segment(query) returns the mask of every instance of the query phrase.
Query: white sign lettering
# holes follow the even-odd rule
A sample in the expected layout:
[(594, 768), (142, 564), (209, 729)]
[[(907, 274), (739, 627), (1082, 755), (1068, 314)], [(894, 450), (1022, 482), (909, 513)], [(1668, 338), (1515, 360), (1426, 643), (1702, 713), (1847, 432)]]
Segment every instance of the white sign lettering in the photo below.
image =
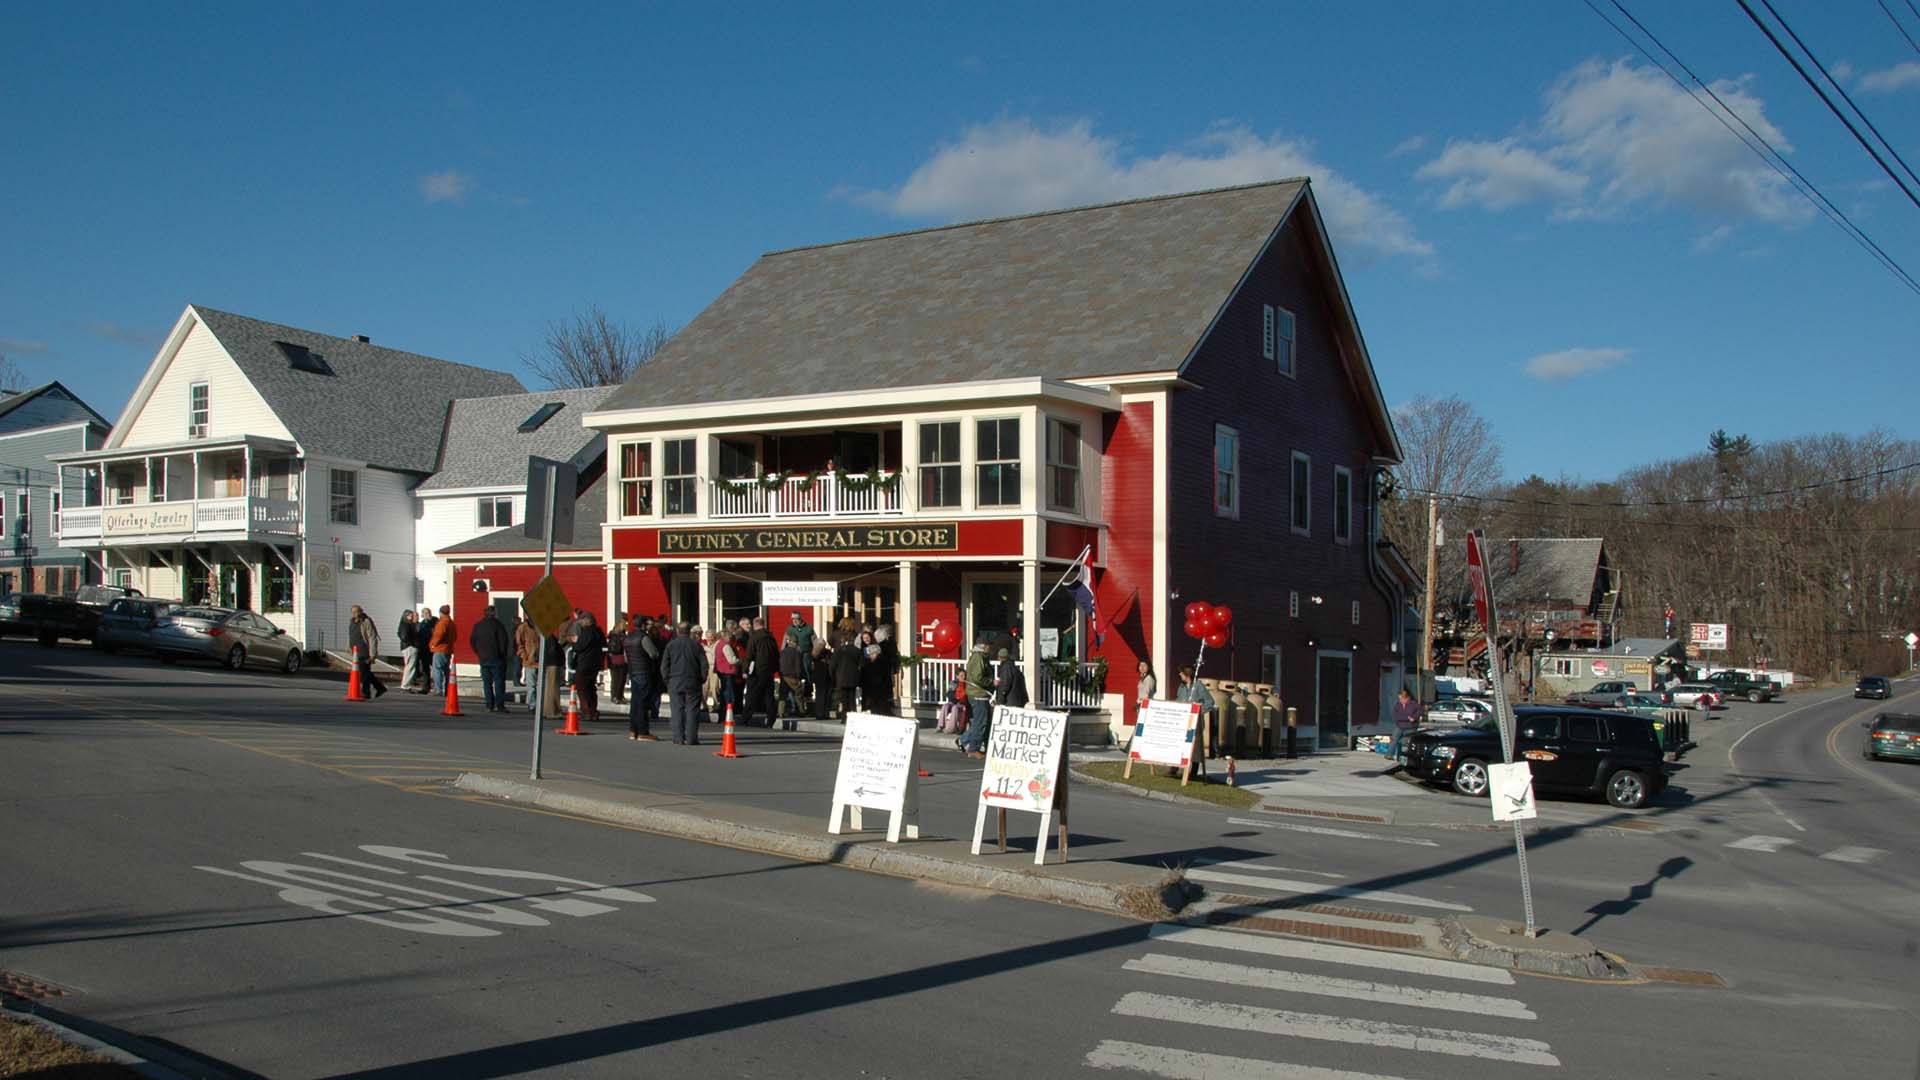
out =
[(1728, 624), (1712, 624), (1696, 623), (1690, 625), (1689, 644), (1705, 650), (1725, 650), (1728, 646)]
[(101, 530), (103, 536), (192, 533), (194, 526), (194, 504), (189, 501), (175, 504), (160, 503), (106, 508), (101, 511)]
[[(1064, 807), (1065, 771), (1063, 765), (1068, 716), (1062, 712), (995, 706), (988, 735), (986, 756), (972, 854), (979, 855), (988, 807), (1021, 810), (1042, 815), (1034, 862), (1044, 864), (1049, 829), (1057, 797)], [(1062, 816), (1062, 852), (1064, 857), (1064, 812)]]
[(1490, 764), (1487, 768), (1490, 784), (1490, 792), (1493, 820), (1501, 822), (1536, 818), (1537, 812), (1529, 762), (1523, 760), (1505, 764)]
[(861, 808), (887, 810), (890, 814), (888, 842), (899, 842), (904, 819), (913, 819), (905, 825), (908, 838), (918, 838), (918, 797), (915, 762), (918, 724), (913, 718), (896, 718), (857, 712), (848, 714), (837, 771), (829, 833), (840, 833), (844, 807), (851, 810), (851, 829), (861, 830)]
[(761, 583), (761, 602), (763, 606), (804, 607), (833, 607), (839, 603), (839, 585), (835, 580), (822, 581), (765, 581)]

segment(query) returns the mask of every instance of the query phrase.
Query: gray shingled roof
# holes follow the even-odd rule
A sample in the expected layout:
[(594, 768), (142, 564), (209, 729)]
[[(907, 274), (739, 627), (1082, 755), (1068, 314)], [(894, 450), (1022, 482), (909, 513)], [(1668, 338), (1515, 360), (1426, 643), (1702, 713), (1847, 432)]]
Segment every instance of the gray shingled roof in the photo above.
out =
[[(556, 551), (600, 551), (602, 546), (602, 530), (608, 498), (605, 473), (590, 484), (577, 498), (573, 543), (556, 545)], [(520, 525), (510, 527), (496, 530), (439, 550), (436, 554), (448, 555), (540, 552), (544, 550), (544, 542), (527, 539)]]
[[(582, 417), (613, 392), (612, 386), (458, 400), (454, 403), (440, 457), (441, 469), (417, 488), (426, 491), (524, 484), (529, 456), (536, 456), (583, 466), (595, 448), (604, 446), (604, 434), (582, 427)], [(563, 406), (533, 432), (519, 432), (518, 427), (548, 402)]]
[[(455, 399), (524, 392), (525, 388), (513, 375), (266, 322), (193, 304), (193, 309), (239, 366), (306, 453), (338, 457), (387, 468), (427, 473), (435, 469), (449, 405)], [(276, 344), (277, 340), (304, 347), (323, 358), (332, 375), (296, 370)]]
[[(87, 418), (109, 429), (113, 423), (95, 411), (64, 385), (56, 380), (38, 386), (11, 393), (0, 400), (0, 420), (42, 396), (52, 395), (70, 403), (76, 413), (83, 412)], [(65, 419), (59, 423), (74, 423), (73, 419)]]
[(972, 223), (765, 254), (601, 406), (602, 411), (1001, 378), (1043, 376), (1064, 379), (1177, 369), (1196, 345), (1307, 183), (1298, 179)]
[[(1517, 604), (1535, 603), (1547, 599), (1569, 602), (1569, 606), (1586, 607), (1593, 591), (1604, 546), (1602, 538), (1517, 538), (1513, 541), (1489, 538), (1487, 545), (1495, 603), (1503, 610)], [(1439, 580), (1443, 589), (1451, 588), (1456, 598), (1468, 595), (1464, 540), (1446, 545), (1440, 552)], [(1509, 573), (1511, 541), (1521, 545), (1518, 572)]]

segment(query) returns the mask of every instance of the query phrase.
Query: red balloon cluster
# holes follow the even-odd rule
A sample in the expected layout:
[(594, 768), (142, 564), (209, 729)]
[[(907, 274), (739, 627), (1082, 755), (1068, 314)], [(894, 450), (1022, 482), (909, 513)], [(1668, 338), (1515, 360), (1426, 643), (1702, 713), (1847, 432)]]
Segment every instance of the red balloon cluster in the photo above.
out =
[(959, 631), (955, 625), (942, 622), (934, 627), (932, 633), (934, 646), (942, 653), (952, 652), (956, 650), (960, 639)]
[(1216, 648), (1224, 648), (1229, 642), (1228, 628), (1232, 623), (1233, 611), (1225, 605), (1215, 606), (1202, 601), (1195, 601), (1187, 605), (1185, 610), (1186, 620), (1184, 630), (1188, 636), (1204, 641), (1207, 645)]

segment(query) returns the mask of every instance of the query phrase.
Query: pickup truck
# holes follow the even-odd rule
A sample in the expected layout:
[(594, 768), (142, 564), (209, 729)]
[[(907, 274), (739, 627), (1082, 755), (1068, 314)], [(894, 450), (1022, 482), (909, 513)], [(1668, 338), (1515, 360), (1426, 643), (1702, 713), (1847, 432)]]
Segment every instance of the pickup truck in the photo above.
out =
[(1768, 701), (1780, 693), (1780, 685), (1767, 680), (1752, 678), (1736, 671), (1726, 670), (1717, 672), (1701, 680), (1722, 689), (1724, 697), (1742, 696), (1751, 702), (1758, 703)]
[(1565, 704), (1604, 708), (1618, 705), (1627, 695), (1640, 692), (1640, 688), (1634, 683), (1622, 680), (1597, 682), (1587, 689), (1567, 695), (1564, 699)]
[(26, 593), (11, 598), (17, 605), (17, 614), (12, 615), (9, 621), (16, 622), (22, 631), (35, 637), (41, 645), (51, 647), (61, 639), (92, 640), (100, 616), (97, 610), (67, 597), (48, 594)]

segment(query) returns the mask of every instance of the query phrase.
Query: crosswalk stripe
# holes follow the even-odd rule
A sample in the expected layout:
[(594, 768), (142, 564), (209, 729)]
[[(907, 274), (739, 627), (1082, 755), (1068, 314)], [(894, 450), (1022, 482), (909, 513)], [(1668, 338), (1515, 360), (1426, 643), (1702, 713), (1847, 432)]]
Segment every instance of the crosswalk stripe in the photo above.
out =
[(1438, 842), (1427, 838), (1396, 836), (1323, 826), (1316, 826), (1267, 820), (1229, 817), (1227, 823), (1321, 835), (1394, 843), (1416, 846), (1436, 847)]
[(1531, 1039), (1299, 1012), (1225, 1002), (1216, 1002), (1143, 992), (1129, 992), (1112, 1009), (1118, 1015), (1273, 1035), (1549, 1066), (1561, 1064), (1546, 1042)]
[(1833, 861), (1862, 864), (1872, 862), (1887, 854), (1886, 850), (1860, 846), (1845, 846), (1823, 854), (1819, 858)]
[(1085, 1058), (1085, 1065), (1094, 1068), (1141, 1072), (1176, 1080), (1402, 1080), (1397, 1077), (1267, 1061), (1176, 1049), (1118, 1040), (1104, 1040)]
[(1213, 928), (1155, 924), (1149, 928), (1149, 939), (1154, 941), (1226, 949), (1255, 954), (1503, 985), (1514, 985), (1514, 978), (1508, 970), (1459, 961), (1223, 930)]
[(1244, 965), (1191, 959), (1151, 953), (1141, 958), (1129, 960), (1122, 965), (1125, 970), (1263, 989), (1383, 1003), (1407, 1007), (1453, 1011), (1526, 1020), (1538, 1018), (1522, 1001), (1510, 998), (1411, 987)]
[(1754, 835), (1727, 843), (1724, 847), (1768, 853), (1775, 853), (1795, 843), (1792, 839), (1772, 836)]
[(1285, 873), (1302, 874), (1339, 880), (1347, 875), (1336, 873), (1302, 868), (1275, 866), (1246, 860), (1218, 861), (1200, 859), (1195, 861), (1194, 866), (1224, 870), (1250, 870), (1268, 873)]
[(1470, 906), (1385, 890), (1377, 890), (1272, 877), (1225, 873), (1203, 869), (1188, 869), (1185, 875), (1188, 879), (1210, 883), (1259, 888), (1288, 893), (1357, 899), (1460, 912), (1472, 912)]

